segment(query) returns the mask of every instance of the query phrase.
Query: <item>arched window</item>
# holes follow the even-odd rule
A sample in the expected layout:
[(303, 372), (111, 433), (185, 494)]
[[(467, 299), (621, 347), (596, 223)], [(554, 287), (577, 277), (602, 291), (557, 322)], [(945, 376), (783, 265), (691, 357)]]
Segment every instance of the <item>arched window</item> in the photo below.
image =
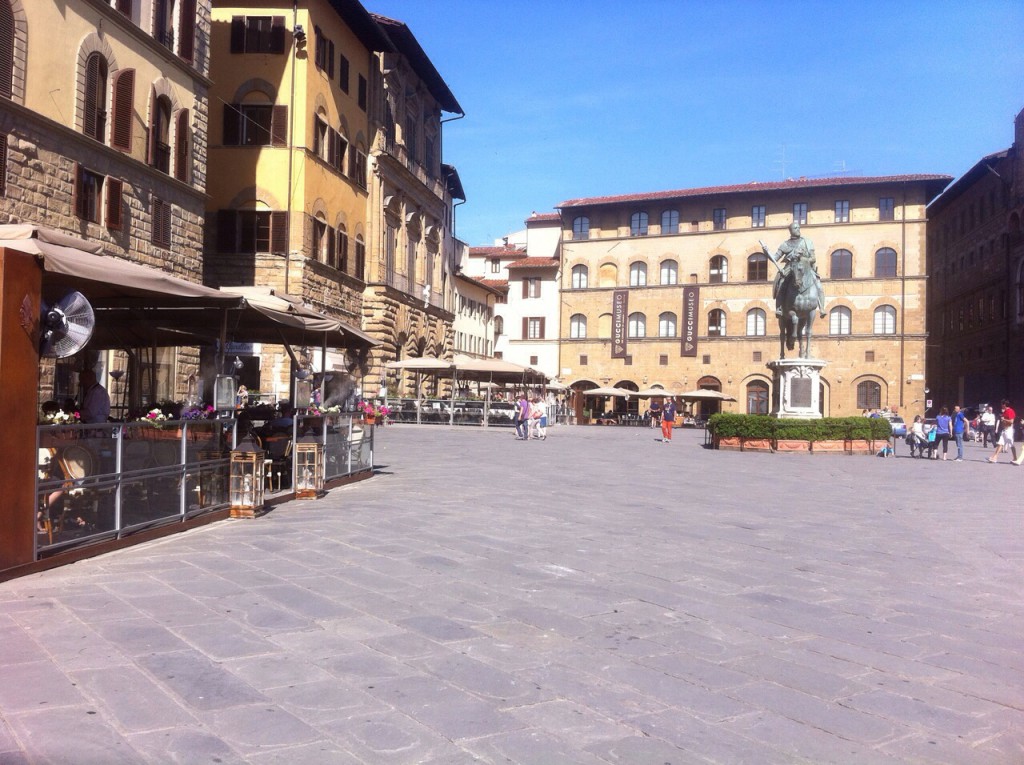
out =
[(502, 316), (496, 316), (494, 320), (494, 331), (495, 343), (499, 337), (504, 334), (504, 320)]
[(747, 281), (752, 282), (762, 282), (768, 280), (768, 258), (763, 252), (753, 254), (748, 257), (747, 274)]
[(660, 265), (660, 284), (665, 285), (674, 285), (678, 283), (678, 266), (675, 260), (670, 259), (663, 261)]
[(191, 132), (189, 126), (189, 112), (186, 108), (179, 111), (176, 119), (175, 134), (175, 179), (188, 183), (189, 155), (190, 138)]
[(709, 283), (726, 283), (728, 280), (728, 261), (726, 257), (722, 255), (717, 255), (710, 258), (709, 279)]
[(894, 249), (888, 248), (881, 248), (875, 254), (875, 277), (880, 278), (891, 278), (897, 276), (897, 255)]
[(726, 313), (720, 309), (713, 309), (708, 314), (708, 337), (726, 337)]
[(585, 265), (577, 265), (572, 268), (571, 277), (571, 285), (572, 289), (584, 289), (588, 287), (589, 273), (589, 268)]
[(647, 282), (647, 267), (645, 263), (641, 262), (635, 262), (630, 265), (630, 286), (646, 286)]
[(747, 398), (747, 413), (752, 414), (767, 415), (769, 410), (769, 387), (766, 382), (759, 380), (749, 382), (746, 388)]
[(15, 20), (13, 11), (8, 0), (1, 0), (0, 5), (0, 97), (10, 99), (13, 93), (14, 63)]
[(149, 164), (153, 167), (165, 173), (170, 173), (170, 162), (171, 150), (169, 142), (169, 135), (171, 112), (170, 100), (163, 94), (154, 99), (150, 133)]
[(349, 270), (349, 245), (347, 229), (344, 223), (338, 225), (336, 237), (338, 269), (347, 273)]
[(874, 314), (874, 334), (896, 334), (896, 309), (890, 305), (883, 305), (875, 309)]
[(366, 280), (365, 265), (365, 243), (362, 234), (357, 233), (355, 239), (355, 276), (362, 280)]
[(640, 211), (632, 214), (631, 219), (631, 223), (630, 236), (646, 236), (648, 233), (648, 213)]
[(94, 52), (87, 57), (85, 68), (85, 83), (83, 97), (83, 130), (84, 134), (101, 142), (105, 142), (106, 132), (106, 99), (108, 70), (106, 61), (100, 53)]
[(679, 213), (675, 210), (666, 210), (662, 212), (661, 221), (661, 234), (677, 234), (679, 231)]
[(570, 337), (574, 339), (587, 338), (587, 317), (582, 314), (573, 314), (570, 319)]
[(839, 306), (831, 310), (829, 314), (829, 335), (849, 335), (851, 332), (851, 311), (848, 307)]
[(765, 311), (759, 308), (749, 310), (746, 316), (746, 336), (764, 336), (766, 333), (766, 316)]
[(630, 313), (628, 320), (628, 337), (633, 338), (641, 338), (646, 336), (646, 315), (640, 312)]
[(585, 240), (589, 239), (589, 218), (585, 216), (579, 216), (573, 219), (573, 240)]
[(857, 408), (862, 410), (866, 409), (871, 410), (876, 410), (881, 408), (881, 387), (879, 383), (872, 381), (865, 381), (857, 384)]
[(665, 312), (659, 315), (659, 337), (675, 337), (677, 334), (677, 318), (675, 313), (669, 312)]
[(831, 253), (830, 260), (830, 270), (829, 274), (831, 279), (848, 279), (852, 278), (852, 254), (849, 250), (843, 249), (837, 249)]
[(318, 261), (331, 265), (331, 260), (333, 256), (333, 231), (328, 226), (322, 215), (318, 214), (313, 220), (312, 224), (313, 242), (313, 252)]

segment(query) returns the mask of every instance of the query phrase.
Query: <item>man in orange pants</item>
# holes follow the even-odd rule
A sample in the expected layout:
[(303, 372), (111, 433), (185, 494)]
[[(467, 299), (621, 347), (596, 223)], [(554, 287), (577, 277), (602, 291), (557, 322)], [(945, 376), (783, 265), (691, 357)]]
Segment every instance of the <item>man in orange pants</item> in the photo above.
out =
[(662, 441), (666, 443), (671, 443), (676, 413), (676, 405), (673, 399), (667, 399), (664, 404), (662, 410), (662, 416), (661, 425), (663, 438)]

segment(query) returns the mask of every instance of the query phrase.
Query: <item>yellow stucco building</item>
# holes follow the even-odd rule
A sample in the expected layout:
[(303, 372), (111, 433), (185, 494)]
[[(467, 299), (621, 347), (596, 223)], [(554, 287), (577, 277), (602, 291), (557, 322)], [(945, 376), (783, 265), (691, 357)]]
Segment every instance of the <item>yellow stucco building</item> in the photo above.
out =
[[(810, 355), (828, 362), (821, 375), (821, 409), (826, 416), (853, 415), (864, 409), (886, 407), (912, 412), (924, 410), (927, 334), (925, 326), (925, 207), (952, 179), (932, 174), (884, 177), (807, 179), (569, 200), (559, 205), (563, 230), (561, 246), (560, 380), (576, 387), (613, 385), (637, 390), (657, 385), (681, 391), (701, 387), (719, 390), (738, 400), (722, 406), (727, 411), (766, 413), (772, 410), (773, 376), (765, 364), (780, 357), (779, 329), (771, 289), (776, 268), (762, 250), (762, 239), (772, 253), (789, 237), (788, 227), (795, 219), (813, 244), (826, 298), (824, 319), (815, 319)], [(635, 399), (616, 403), (620, 409), (637, 407)]]

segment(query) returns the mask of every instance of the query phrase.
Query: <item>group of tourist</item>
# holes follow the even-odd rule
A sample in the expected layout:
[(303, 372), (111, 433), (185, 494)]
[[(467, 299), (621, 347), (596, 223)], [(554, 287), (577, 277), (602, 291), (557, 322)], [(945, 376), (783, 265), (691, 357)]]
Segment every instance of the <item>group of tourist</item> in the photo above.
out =
[(547, 405), (540, 396), (534, 395), (532, 399), (527, 397), (526, 392), (521, 392), (517, 398), (514, 419), (517, 440), (546, 440), (548, 422)]
[(949, 440), (954, 440), (957, 450), (956, 462), (964, 461), (963, 443), (971, 434), (972, 426), (982, 437), (984, 446), (988, 446), (990, 442), (995, 446), (995, 451), (987, 462), (996, 463), (1000, 454), (1005, 451), (1011, 455), (1011, 462), (1018, 466), (1024, 463), (1024, 448), (1019, 457), (1014, 443), (1016, 415), (1008, 400), (1002, 400), (1000, 413), (997, 418), (990, 405), (972, 422), (960, 406), (954, 406), (951, 413), (947, 407), (942, 407), (933, 425), (927, 425), (921, 415), (916, 415), (906, 437), (912, 457), (916, 449), (919, 456), (924, 456), (926, 449), (928, 458), (940, 458), (945, 461), (948, 457)]

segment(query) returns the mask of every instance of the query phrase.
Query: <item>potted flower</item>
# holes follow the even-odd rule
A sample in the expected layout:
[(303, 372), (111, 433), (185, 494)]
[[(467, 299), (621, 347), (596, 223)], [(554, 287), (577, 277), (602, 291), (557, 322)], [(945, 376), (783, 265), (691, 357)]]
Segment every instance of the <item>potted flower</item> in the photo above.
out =
[(378, 417), (385, 417), (390, 413), (390, 409), (385, 405), (379, 405), (373, 401), (366, 401), (364, 400), (359, 402), (358, 409), (362, 414), (364, 423), (373, 425)]
[(76, 411), (69, 412), (65, 412), (61, 409), (44, 412), (39, 424), (50, 425), (61, 425), (78, 424), (80, 421), (80, 413)]
[(215, 417), (216, 411), (212, 405), (206, 405), (205, 407), (201, 406), (193, 406), (183, 410), (181, 413), (181, 420), (203, 420)]

